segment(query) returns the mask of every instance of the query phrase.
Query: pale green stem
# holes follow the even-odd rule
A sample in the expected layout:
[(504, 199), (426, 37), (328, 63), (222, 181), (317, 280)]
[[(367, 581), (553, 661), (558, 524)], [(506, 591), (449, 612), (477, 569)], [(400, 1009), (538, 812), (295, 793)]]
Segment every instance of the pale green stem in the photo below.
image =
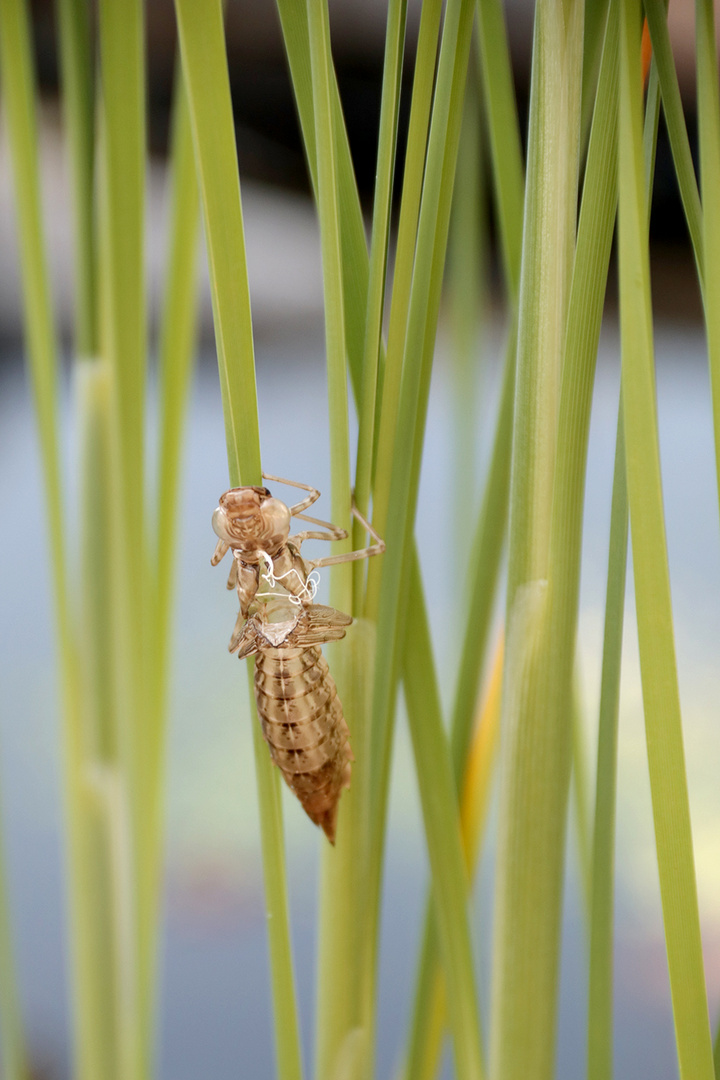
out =
[(702, 213), (689, 140), (685, 123), (683, 108), (667, 23), (667, 6), (664, 0), (646, 0), (644, 5), (652, 43), (653, 58), (660, 84), (664, 114), (672, 151), (678, 183), (701, 282), (704, 275), (702, 251)]
[(93, 994), (94, 960), (87, 928), (88, 896), (87, 861), (82, 828), (80, 731), (81, 715), (76, 643), (68, 590), (57, 420), (57, 350), (45, 254), (38, 162), (38, 135), (35, 100), (35, 80), (30, 43), (30, 29), (27, 5), (21, 0), (0, 0), (0, 71), (13, 174), (20, 256), (27, 354), (39, 436), (47, 520), (49, 555), (53, 581), (64, 712), (65, 789), (70, 861), (69, 885), (72, 932), (72, 963), (75, 997), (74, 1021), (76, 1070), (82, 1080), (98, 1075), (92, 1068), (95, 1053), (94, 1034), (90, 1022)]
[[(407, 6), (406, 0), (390, 0), (388, 10), (375, 194), (373, 211), (367, 313), (363, 365), (363, 394), (359, 412), (359, 428), (354, 496), (358, 507), (365, 516), (368, 512), (371, 487), (375, 438), (375, 418), (378, 402), (378, 387), (382, 346), (382, 327), (384, 308), (393, 184), (397, 143), (397, 129)], [(357, 562), (354, 573), (354, 610), (359, 611), (365, 572), (364, 564)], [(353, 546), (359, 548), (365, 541), (359, 523), (355, 522), (353, 528)]]
[(3, 828), (0, 819), (0, 1033), (2, 1037), (2, 1052), (0, 1056), (5, 1080), (30, 1080), (26, 1042), (21, 1006), (13, 940), (12, 925)]
[(702, 952), (673, 630), (659, 456), (653, 352), (642, 126), (642, 84), (640, 68), (640, 9), (635, 0), (622, 0), (621, 37), (619, 195), (619, 243), (622, 382), (628, 489), (641, 673), (652, 801), (669, 973), (681, 1080), (710, 1080), (714, 1075)]
[(94, 134), (95, 106), (92, 37), (90, 21), (91, 10), (88, 0), (59, 0), (57, 8), (63, 96), (63, 107), (72, 167), (75, 252), (75, 350), (77, 358), (82, 359), (96, 355), (99, 343), (95, 218), (94, 174), (95, 140)]
[(434, 906), (439, 946), (447, 990), (448, 1022), (452, 1036), (457, 1079), (484, 1077), (478, 1000), (473, 971), (473, 953), (469, 931), (467, 898), (468, 886), (466, 865), (461, 842), (457, 791), (447, 737), (444, 731), (427, 614), (423, 598), (417, 552), (412, 552), (406, 639), (403, 661), (403, 680), (432, 874)]
[(588, 1018), (588, 1080), (613, 1080), (613, 913), (618, 721), (628, 538), (628, 518), (622, 406), (620, 404), (613, 484), (602, 666), (592, 858)]
[[(570, 767), (569, 698), (556, 699), (548, 689), (547, 640), (552, 627), (555, 579), (551, 578), (550, 546), (560, 384), (575, 235), (581, 83), (582, 7), (578, 2), (538, 0), (535, 23), (520, 298), (506, 626), (507, 643), (502, 712), (502, 768), (499, 816), (491, 1016), (491, 1075), (494, 1080), (549, 1080), (553, 1070), (566, 810)], [(551, 653), (557, 679), (569, 689), (573, 646), (566, 653)], [(561, 618), (572, 618), (572, 605), (556, 601)]]
[[(382, 385), (378, 397), (380, 412), (376, 430), (376, 461), (373, 472), (373, 524), (382, 536), (386, 536), (390, 497), (391, 471), (390, 464), (393, 460), (400, 398), (408, 314), (417, 236), (417, 225), (423, 181), (429, 121), (436, 61), (438, 35), (442, 6), (439, 0), (428, 0), (423, 5), (418, 39), (398, 229), (388, 333), (387, 361), (382, 374)], [(383, 568), (380, 560), (368, 567), (367, 592), (365, 604), (365, 615), (376, 622), (378, 616)]]
[(705, 319), (711, 387), (715, 444), (716, 470), (720, 487), (720, 214), (718, 195), (720, 188), (720, 96), (714, 7), (706, 0), (696, 0), (697, 95), (700, 163), (700, 184), (702, 195), (702, 275)]
[[(175, 4), (205, 230), (231, 486), (261, 483), (261, 470), (252, 325), (237, 159), (221, 0), (176, 0)], [(257, 727), (251, 675), (249, 671), (255, 761), (261, 827), (275, 1023), (276, 1053), (280, 1080), (300, 1080), (302, 1070), (284, 865), (284, 847), (278, 777)]]
[(408, 557), (417, 502), (420, 467), (449, 224), (450, 210), (462, 115), (462, 105), (472, 33), (472, 3), (461, 0), (449, 4), (445, 19), (421, 207), (403, 363), (403, 379), (396, 440), (390, 470), (390, 494), (378, 622), (378, 641), (372, 711), (373, 732), (370, 861), (368, 880), (368, 930), (373, 947), (367, 956), (372, 965), (367, 982), (368, 992), (374, 1000), (381, 882), (395, 699), (404, 638), (405, 599), (408, 581)]

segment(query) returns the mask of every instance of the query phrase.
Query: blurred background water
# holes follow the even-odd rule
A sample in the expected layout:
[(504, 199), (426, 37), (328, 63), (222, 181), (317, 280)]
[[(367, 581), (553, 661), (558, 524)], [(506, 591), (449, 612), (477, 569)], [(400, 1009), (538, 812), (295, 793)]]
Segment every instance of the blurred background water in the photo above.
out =
[[(182, 500), (168, 763), (166, 898), (162, 970), (159, 1076), (164, 1080), (273, 1076), (272, 1027), (250, 722), (244, 672), (225, 649), (237, 612), (222, 569), (211, 569), (211, 513), (227, 483), (225, 445), (205, 271), (201, 270), (201, 351), (189, 415)], [(25, 1015), (35, 1058), (53, 1080), (69, 1076), (63, 873), (60, 721), (42, 487), (29, 389), (23, 369), (13, 216), (5, 143), (0, 154), (0, 662), (0, 788)], [(720, 639), (720, 534), (706, 358), (693, 275), (672, 184), (663, 185), (662, 176), (655, 189), (653, 267), (657, 311), (657, 379), (667, 525), (701, 911), (711, 1009), (720, 1006), (720, 740), (717, 644)], [(229, 30), (257, 350), (262, 452), (267, 471), (316, 485), (325, 492), (317, 514), (329, 516), (329, 474), (319, 244), (275, 28), (260, 5), (237, 0), (229, 6)], [(656, 869), (630, 575), (629, 579), (620, 722), (616, 968), (616, 1075), (669, 1080), (677, 1076)], [(464, 609), (463, 575), (489, 442), (503, 346), (502, 315), (493, 306), (479, 335), (473, 440), (463, 441), (447, 317), (438, 342), (417, 524), (422, 566), (437, 584), (430, 598), (434, 642), (445, 702), (451, 698)], [(401, 1053), (425, 893), (426, 857), (410, 748), (401, 709), (395, 751), (383, 921), (378, 1077), (389, 1077)], [(617, 324), (611, 301), (600, 349), (589, 454), (580, 625), (580, 661), (588, 763), (595, 734), (619, 372)], [(334, 5), (336, 59), (357, 161), (371, 161), (378, 103), (384, 5), (377, 0), (361, 18), (350, 3)], [(67, 333), (70, 316), (71, 223), (51, 64), (49, 5), (35, 4), (38, 49), (45, 90), (42, 154), (52, 270), (60, 324)], [(305, 1047), (311, 1053), (318, 856), (323, 840), (290, 796), (284, 795), (294, 941)], [(586, 936), (574, 832), (570, 830), (557, 1076), (569, 1080), (584, 1073)], [(165, 208), (163, 154), (173, 48), (166, 3), (148, 5), (151, 58), (151, 142), (158, 155), (148, 175), (148, 286), (156, 309), (163, 269)], [(474, 926), (485, 1010), (491, 929), (493, 844), (482, 861), (474, 902)], [(513, 0), (510, 22), (522, 109), (531, 21), (529, 4)], [(67, 374), (62, 387), (62, 428), (68, 477), (76, 470), (73, 387)], [(680, 63), (689, 5), (672, 5)], [(358, 173), (365, 197), (372, 181), (372, 168)], [(680, 67), (692, 119), (691, 81)]]
[[(163, 952), (161, 1070), (164, 1080), (184, 1080), (210, 1073), (215, 1077), (272, 1075), (272, 1036), (261, 873), (250, 729), (244, 675), (225, 648), (235, 615), (235, 597), (224, 589), (224, 571), (210, 568), (212, 508), (226, 484), (223, 424), (213, 357), (205, 356), (198, 370), (189, 422), (183, 495), (170, 728), (166, 928)], [(2, 652), (0, 656), (0, 779), (23, 991), (33, 1047), (55, 1067), (67, 1054), (59, 731), (54, 644), (41, 482), (27, 385), (17, 357), (0, 374), (0, 576)], [(720, 990), (720, 819), (717, 642), (720, 638), (720, 548), (707, 375), (700, 332), (661, 325), (657, 345), (661, 442), (680, 674), (709, 989), (714, 1003)], [(646, 765), (637, 654), (630, 585), (621, 705), (617, 906), (617, 1075), (672, 1078), (675, 1067)], [(461, 568), (469, 534), (458, 527), (457, 502), (467, 495), (462, 465), (455, 460), (453, 391), (446, 342), (441, 341), (433, 386), (417, 529), (424, 568), (443, 583), (432, 597), (433, 633), (445, 697), (452, 691), (463, 597)], [(396, 749), (384, 912), (379, 1076), (388, 1076), (400, 1049), (424, 893), (426, 860), (409, 744), (401, 718)], [(263, 459), (269, 469), (329, 488), (322, 334), (317, 330), (257, 348)], [(611, 480), (619, 375), (616, 334), (611, 324), (604, 336), (599, 364), (589, 462), (580, 643), (589, 755), (597, 707)], [(321, 837), (291, 798), (284, 799), (298, 978), (307, 1046), (312, 1028), (316, 885)], [(586, 943), (571, 831), (559, 1075), (570, 1078), (582, 1070)], [(489, 954), (492, 850), (484, 859), (475, 904), (475, 929), (482, 969)], [(493, 332), (484, 382), (488, 401), (495, 391), (500, 335)], [(72, 393), (66, 386), (63, 421), (69, 462), (73, 459)]]

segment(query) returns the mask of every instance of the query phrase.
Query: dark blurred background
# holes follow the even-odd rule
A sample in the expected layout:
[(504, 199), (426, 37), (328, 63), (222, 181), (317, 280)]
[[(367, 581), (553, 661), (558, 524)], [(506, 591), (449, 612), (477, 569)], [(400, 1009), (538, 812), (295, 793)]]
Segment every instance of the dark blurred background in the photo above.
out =
[[(229, 63), (235, 112), (240, 173), (245, 183), (301, 196), (309, 195), (305, 163), (275, 4), (269, 0), (228, 0), (226, 21)], [(330, 0), (334, 56), (361, 197), (368, 212), (371, 208), (380, 99), (386, 10), (384, 0)], [(699, 294), (667, 136), (661, 118), (652, 211), (653, 285), (657, 305), (666, 317), (695, 320), (700, 314)], [(148, 141), (154, 168), (162, 165), (167, 153), (176, 43), (173, 0), (149, 0), (147, 5)], [(54, 5), (48, 0), (35, 0), (32, 4), (45, 141), (62, 155), (58, 95), (58, 69)], [(11, 193), (6, 162), (0, 165), (0, 346), (16, 347), (21, 333), (13, 240)], [(69, 277), (71, 262), (71, 236), (68, 205), (52, 187), (67, 184), (61, 169), (45, 169), (46, 198), (51, 208), (50, 244), (61, 325), (67, 334), (70, 315)], [(670, 27), (693, 151), (696, 144), (694, 81), (694, 17), (692, 0), (673, 0), (670, 6)], [(531, 0), (508, 0), (506, 10), (523, 137), (527, 107), (533, 7)], [(420, 0), (409, 0), (408, 49), (401, 106), (398, 178), (401, 173)], [(152, 234), (148, 251), (151, 295), (157, 290)], [(201, 323), (207, 340), (211, 334), (210, 308), (205, 298)], [(291, 321), (298, 315), (297, 302), (279, 305)], [(262, 333), (262, 299), (257, 328)], [(151, 180), (148, 200), (153, 205), (153, 185)], [(156, 213), (149, 214), (151, 234)]]

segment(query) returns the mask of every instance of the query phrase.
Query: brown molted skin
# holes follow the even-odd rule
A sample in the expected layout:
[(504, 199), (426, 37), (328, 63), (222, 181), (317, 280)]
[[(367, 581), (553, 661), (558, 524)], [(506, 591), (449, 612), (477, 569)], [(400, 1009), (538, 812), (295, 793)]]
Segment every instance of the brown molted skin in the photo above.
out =
[[(273, 760), (312, 821), (321, 827), (334, 845), (339, 801), (343, 789), (350, 786), (352, 754), (348, 728), (334, 682), (319, 647), (323, 643), (342, 639), (353, 618), (335, 609), (314, 603), (314, 592), (307, 588), (310, 569), (368, 557), (384, 552), (384, 543), (354, 505), (351, 512), (375, 541), (375, 545), (362, 550), (305, 562), (299, 550), (304, 540), (347, 540), (347, 530), (303, 513), (321, 496), (316, 488), (263, 474), (264, 478), (298, 487), (309, 494), (290, 508), (264, 487), (240, 487), (224, 492), (213, 515), (213, 528), (219, 539), (210, 562), (216, 566), (231, 548), (234, 561), (227, 588), (236, 588), (241, 606), (228, 649), (241, 659), (255, 655), (255, 696), (263, 732)], [(292, 517), (309, 523), (314, 527), (289, 537)], [(272, 576), (262, 569), (267, 560), (272, 563)]]
[(342, 790), (350, 785), (352, 754), (349, 742), (349, 732), (335, 685), (326, 661), (318, 647), (287, 647), (270, 648), (266, 646), (257, 652), (255, 671), (255, 695), (263, 732), (275, 764), (313, 822), (322, 827), (330, 842), (334, 845), (339, 801)]

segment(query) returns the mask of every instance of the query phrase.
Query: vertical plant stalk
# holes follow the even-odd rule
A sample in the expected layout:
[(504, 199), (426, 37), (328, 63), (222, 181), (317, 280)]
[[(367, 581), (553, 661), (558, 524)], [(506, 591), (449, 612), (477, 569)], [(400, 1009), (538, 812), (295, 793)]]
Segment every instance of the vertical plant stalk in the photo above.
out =
[[(380, 373), (381, 383), (378, 393), (379, 416), (376, 428), (375, 460), (373, 470), (373, 524), (381, 536), (386, 534), (390, 495), (391, 471), (388, 465), (393, 459), (400, 398), (408, 314), (417, 236), (417, 226), (423, 182), (429, 122), (433, 91), (442, 5), (440, 0), (430, 0), (423, 4), (416, 55), (393, 278), (388, 334), (387, 362)], [(377, 622), (383, 569), (381, 560), (377, 560), (368, 567), (365, 615)]]
[(100, 356), (95, 191), (95, 95), (90, 10), (85, 0), (61, 0), (58, 10), (64, 109), (73, 184), (75, 255), (75, 348), (78, 427), (80, 431), (81, 509), (81, 600), (79, 638), (83, 704), (82, 741), (78, 748), (83, 778), (79, 824), (83, 846), (82, 887), (84, 894), (82, 936), (86, 958), (83, 981), (90, 984), (79, 1001), (77, 1024), (83, 1046), (83, 1031), (88, 1032), (92, 1058), (79, 1057), (80, 1076), (121, 1077), (124, 1068), (122, 1040), (124, 997), (121, 975), (132, 947), (123, 928), (128, 898), (117, 896), (117, 839), (120, 832), (118, 800), (105, 797), (118, 787), (120, 766), (117, 736), (115, 658), (117, 644), (114, 621), (106, 618), (113, 605), (107, 559), (112, 547), (113, 471), (111, 445), (112, 415), (112, 379), (108, 360)]
[(70, 151), (73, 182), (73, 206), (75, 247), (75, 351), (78, 359), (94, 357), (98, 351), (97, 253), (96, 249), (94, 181), (95, 163), (95, 104), (92, 38), (90, 23), (90, 6), (86, 0), (58, 0), (58, 23), (63, 99), (63, 109)]
[(647, 218), (642, 137), (642, 80), (640, 68), (640, 9), (635, 0), (622, 0), (621, 43), (619, 184), (619, 243), (622, 382), (628, 489), (640, 657), (652, 802), (669, 972), (680, 1074), (683, 1080), (710, 1080), (714, 1075), (701, 942), (672, 621), (672, 614), (663, 511), (656, 411), (648, 254), (646, 243)]
[[(368, 257), (363, 218), (334, 70), (331, 65), (329, 72), (331, 101), (335, 142), (337, 190), (343, 271), (342, 278), (347, 357), (355, 402), (361, 401), (363, 376), (362, 372), (368, 281)], [(307, 0), (276, 0), (298, 112), (311, 183), (317, 200), (318, 196), (318, 169)]]
[(588, 781), (588, 771), (584, 741), (584, 718), (581, 697), (580, 673), (576, 666), (573, 676), (571, 695), (571, 727), (572, 749), (571, 780), (571, 803), (575, 837), (579, 885), (586, 929), (589, 937), (591, 894), (592, 889), (591, 872), (591, 832), (589, 818), (590, 803)]
[[(407, 0), (391, 0), (388, 9), (375, 190), (373, 210), (367, 309), (363, 363), (362, 399), (360, 409), (355, 488), (354, 494), (357, 505), (363, 515), (368, 515), (375, 441), (375, 418), (378, 405), (380, 362), (382, 351), (382, 333), (393, 186), (397, 145), (397, 131), (407, 8)], [(354, 569), (354, 611), (361, 611), (360, 601), (365, 575), (364, 564), (357, 562)], [(353, 525), (353, 547), (359, 547), (364, 540), (358, 523)]]
[[(57, 348), (45, 254), (38, 160), (38, 134), (35, 100), (35, 79), (30, 42), (30, 24), (25, 0), (0, 0), (0, 69), (3, 105), (9, 138), (16, 206), (27, 356), (40, 444), (50, 563), (52, 571), (64, 714), (64, 782), (71, 866), (69, 880), (73, 978), (76, 995), (76, 1060), (79, 1077), (88, 1080), (92, 1074), (87, 1067), (94, 1061), (93, 1030), (87, 1022), (92, 1009), (94, 965), (89, 939), (86, 933), (87, 869), (81, 827), (80, 691), (76, 644), (68, 586), (57, 414)], [(13, 980), (12, 972), (5, 970), (8, 984)]]
[[(149, 876), (148, 917), (155, 921), (159, 918), (162, 887), (163, 804), (168, 690), (172, 636), (173, 592), (177, 558), (177, 526), (183, 438), (196, 350), (198, 301), (197, 292), (197, 262), (199, 202), (187, 99), (178, 61), (172, 111), (172, 129), (169, 167), (170, 211), (167, 267), (158, 346), (158, 391), (160, 414), (157, 487), (153, 561), (155, 592), (153, 646), (156, 655), (152, 668), (153, 721), (147, 743), (152, 800), (146, 809), (145, 833)], [(155, 970), (148, 976), (149, 994), (156, 990), (157, 977)], [(156, 1009), (155, 999), (148, 1006), (153, 1017)]]
[(588, 1080), (612, 1080), (613, 1070), (613, 915), (618, 721), (628, 538), (628, 519), (622, 403), (619, 412), (612, 499), (602, 667), (592, 859), (588, 1020)]
[(231, 484), (260, 484), (261, 476), (254, 355), (245, 246), (236, 149), (221, 6), (217, 0), (202, 5), (199, 0), (175, 0), (185, 83), (187, 90), (198, 180), (205, 223), (218, 359)]
[(702, 254), (701, 258), (704, 308), (712, 397), (716, 463), (716, 469), (720, 486), (720, 211), (717, 194), (720, 189), (720, 98), (715, 22), (713, 4), (704, 0), (696, 0), (697, 97), (700, 165), (700, 184), (702, 195)]
[[(316, 1072), (318, 1077), (332, 1076), (340, 1060), (351, 1070), (363, 1059), (362, 975), (364, 916), (363, 891), (368, 855), (368, 824), (370, 737), (369, 687), (372, 681), (375, 640), (374, 626), (368, 620), (356, 620), (363, 608), (366, 564), (360, 560), (352, 565), (353, 590), (352, 609), (356, 619), (345, 644), (334, 651), (333, 663), (341, 680), (344, 709), (351, 730), (354, 759), (351, 789), (344, 795), (340, 809), (341, 825), (335, 852), (323, 844), (323, 855), (318, 954), (318, 993), (316, 1017)], [(362, 396), (358, 404), (359, 426), (354, 496), (357, 507), (367, 517), (370, 497), (378, 381), (382, 350), (382, 327), (399, 102), (407, 0), (391, 0), (388, 13), (369, 274), (362, 375)], [(353, 548), (359, 549), (367, 542), (358, 521), (353, 522)], [(334, 126), (337, 159), (343, 157), (338, 125)]]
[[(478, 74), (471, 55), (450, 227), (448, 262), (448, 293), (453, 373), (455, 430), (453, 435), (456, 482), (456, 536), (461, 537), (466, 529), (466, 502), (468, 493), (477, 491), (475, 459), (481, 369), (481, 340), (487, 315), (487, 224), (485, 218), (486, 199), (481, 140), (481, 109)], [(461, 550), (457, 550), (458, 565), (464, 568), (466, 557), (465, 544), (461, 542)]]
[(545, 694), (542, 651), (551, 627), (554, 579), (549, 581), (553, 486), (556, 461), (556, 430), (575, 231), (581, 85), (582, 11), (580, 3), (538, 0), (535, 23), (520, 298), (507, 603), (507, 654), (503, 698), (503, 748), (496, 888), (491, 1023), (491, 1075), (494, 1080), (549, 1080), (553, 1070), (565, 819), (570, 765), (569, 710)]
[(521, 143), (510, 58), (502, 4), (499, 0), (478, 0), (478, 41), (483, 98), (487, 116), (494, 191), (506, 288), (514, 309), (518, 299), (521, 263), (524, 181)]
[[(345, 322), (340, 217), (337, 170), (337, 141), (334, 129), (333, 89), (328, 0), (308, 0), (308, 19), (316, 158), (316, 198), (320, 229), (325, 317), (325, 332), (330, 439), (332, 521), (351, 532), (351, 501)], [(318, 1006), (316, 1020), (316, 1075), (331, 1078), (348, 1050), (346, 1042), (349, 1032), (359, 1024), (358, 963), (352, 949), (355, 940), (358, 881), (353, 868), (353, 845), (361, 840), (360, 823), (355, 813), (345, 819), (346, 798), (339, 808), (337, 849), (323, 851), (318, 960)], [(349, 563), (335, 567), (330, 584), (330, 603), (344, 612), (352, 609), (353, 566)], [(346, 676), (346, 649), (354, 644), (353, 635), (342, 651), (328, 647), (341, 700), (346, 701), (350, 687)], [(340, 543), (340, 551), (351, 549), (347, 541)], [(352, 729), (353, 717), (347, 714)]]
[[(371, 999), (375, 999), (380, 896), (396, 687), (401, 663), (408, 576), (408, 557), (415, 513), (432, 363), (449, 224), (450, 209), (462, 114), (462, 105), (471, 39), (473, 9), (469, 1), (451, 2), (446, 10), (420, 212), (403, 361), (403, 375), (394, 454), (383, 464), (389, 475), (390, 493), (378, 617), (378, 643), (373, 694), (373, 740), (370, 839), (371, 860), (367, 886), (368, 933), (372, 946), (367, 986)], [(472, 1071), (481, 1068), (479, 1048), (474, 1058), (465, 1059), (462, 1065)], [(380, 487), (376, 481), (375, 498)]]
[(649, 0), (645, 6), (653, 53), (661, 90), (663, 107), (678, 183), (701, 282), (704, 277), (702, 224), (702, 212), (677, 76), (672, 51), (667, 21), (667, 7), (663, 0)]
[(8, 887), (8, 876), (5, 872), (5, 846), (0, 836), (0, 1007), (2, 1043), (2, 1053), (0, 1057), (3, 1075), (7, 1080), (30, 1080), (23, 1016), (19, 997), (10, 905), (10, 891)]
[(89, 889), (84, 933), (90, 938), (94, 971), (93, 992), (88, 1020), (97, 1057), (93, 1064), (111, 1079), (121, 1080), (125, 1066), (123, 1043), (127, 988), (122, 976), (134, 947), (123, 925), (126, 898), (115, 894), (114, 853), (120, 824), (113, 818), (119, 805), (106, 797), (113, 784), (117, 789), (122, 768), (119, 751), (116, 693), (118, 673), (115, 662), (117, 642), (113, 620), (108, 620), (108, 612), (113, 610), (112, 576), (106, 570), (114, 532), (112, 446), (112, 371), (106, 358), (89, 358), (76, 366), (77, 415), (80, 438), (81, 503), (81, 615), (79, 637), (83, 693), (82, 758), (82, 825), (85, 847), (85, 872), (93, 886)]
[[(175, 0), (185, 85), (187, 92), (198, 182), (204, 219), (231, 485), (261, 483), (261, 471), (253, 338), (238, 169), (221, 3), (217, 0)], [(258, 791), (274, 1010), (278, 1076), (283, 1080), (299, 1080), (303, 1076), (290, 937), (279, 780), (264, 743), (258, 736), (252, 685), (252, 664), (247, 664)]]
[(480, 73), (489, 134), (494, 200), (503, 260), (505, 284), (512, 312), (505, 354), (503, 381), (488, 477), (471, 548), (467, 611), (451, 721), (453, 766), (459, 788), (471, 739), (472, 724), (492, 613), (507, 525), (517, 340), (517, 298), (519, 286), (524, 184), (520, 138), (502, 7), (493, 0), (481, 0), (478, 6)]
[[(504, 380), (491, 462), (474, 541), (471, 549), (468, 611), (452, 713), (450, 746), (455, 784), (459, 791), (466, 770), (472, 737), (472, 723), (497, 587), (507, 521), (515, 366), (514, 362), (516, 337), (513, 330), (507, 345)], [(435, 1026), (433, 1017), (437, 1004), (435, 985), (439, 962), (438, 944), (432, 895), (427, 901), (415, 999), (405, 1067), (406, 1080), (416, 1080), (422, 1070), (427, 1077), (434, 1075), (432, 1045)]]
[[(332, 104), (330, 69), (331, 65), (329, 18), (326, 0), (308, 0), (308, 14), (314, 110), (314, 123), (317, 158), (317, 202), (320, 228), (325, 309), (326, 350), (330, 427), (330, 452), (333, 523), (351, 531), (351, 513), (350, 468), (344, 312), (340, 226), (336, 170), (336, 142), (333, 129), (334, 119)], [(352, 604), (352, 566), (348, 563), (335, 568), (330, 587), (331, 604), (342, 610), (348, 610)], [(349, 550), (349, 544), (345, 540), (337, 551)]]
[(4, 830), (0, 819), (0, 1033), (2, 1037), (2, 1049), (0, 1060), (5, 1080), (30, 1080), (25, 1034), (21, 1008), (13, 942), (12, 923), (4, 841)]
[(151, 995), (148, 983), (156, 944), (156, 929), (149, 916), (150, 877), (145, 846), (145, 814), (152, 797), (145, 742), (153, 722), (148, 671), (151, 608), (149, 604), (147, 551), (145, 523), (145, 442), (146, 310), (144, 264), (145, 103), (144, 29), (141, 4), (135, 1), (100, 0), (99, 25), (101, 73), (99, 215), (101, 302), (102, 306), (101, 347), (112, 372), (111, 421), (113, 483), (111, 545), (108, 555), (112, 568), (116, 678), (116, 729), (119, 769), (108, 781), (120, 792), (105, 801), (109, 833), (122, 857), (130, 860), (116, 880), (130, 883), (115, 900), (120, 906), (117, 917), (124, 946), (117, 954), (122, 969), (118, 972), (120, 1075), (137, 1080), (149, 1076), (152, 1038), (148, 1005)]
[[(463, 850), (469, 883), (474, 880), (486, 823), (491, 787), (495, 772), (498, 741), (503, 658), (503, 641), (501, 636), (493, 663), (486, 697), (480, 710), (475, 732), (467, 759), (461, 798), (460, 816)], [(447, 994), (440, 960), (434, 910), (429, 897), (423, 941), (419, 955), (418, 982), (403, 1074), (405, 1080), (433, 1080), (439, 1071), (443, 1039), (448, 1021)]]
[(468, 866), (461, 838), (457, 791), (447, 739), (444, 733), (437, 681), (433, 662), (428, 618), (423, 599), (418, 558), (414, 551), (411, 562), (408, 615), (403, 668), (405, 694), (432, 874), (437, 932), (447, 991), (449, 1024), (452, 1035), (457, 1078), (481, 1078), (485, 1075), (483, 1063), (478, 1002), (473, 969), (473, 957), (467, 909)]

